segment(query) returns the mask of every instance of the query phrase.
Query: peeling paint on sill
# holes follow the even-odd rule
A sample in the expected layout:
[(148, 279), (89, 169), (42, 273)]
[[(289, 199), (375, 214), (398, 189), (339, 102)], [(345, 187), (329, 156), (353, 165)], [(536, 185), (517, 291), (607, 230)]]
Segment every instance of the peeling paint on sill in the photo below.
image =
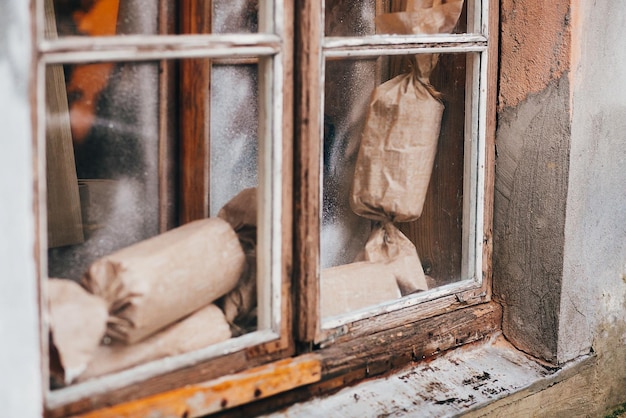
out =
[(539, 390), (566, 378), (591, 356), (585, 356), (559, 369), (545, 367), (511, 346), (502, 336), (496, 336), (489, 342), (452, 351), (430, 362), (410, 365), (384, 377), (369, 380), (352, 387), (346, 388), (333, 395), (293, 405), (282, 411), (264, 416), (268, 418), (294, 418), (316, 416), (335, 416), (361, 418), (365, 416), (387, 417), (394, 416), (428, 416), (439, 417), (454, 416), (477, 410), (495, 401), (524, 390)]

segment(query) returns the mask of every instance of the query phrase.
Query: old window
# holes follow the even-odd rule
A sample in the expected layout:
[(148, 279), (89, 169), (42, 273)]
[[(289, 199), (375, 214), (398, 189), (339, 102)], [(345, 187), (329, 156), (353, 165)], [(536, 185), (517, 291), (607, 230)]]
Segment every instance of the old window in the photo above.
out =
[[(359, 350), (357, 367), (369, 368), (376, 354), (367, 341), (408, 325), (412, 330), (388, 350), (401, 358), (416, 350), (411, 339), (422, 339), (428, 328), (412, 326), (435, 316), (489, 301), (490, 180), (489, 55), (495, 46), (489, 34), (489, 5), (486, 0), (378, 0), (356, 1), (226, 0), (95, 1), (40, 0), (37, 4), (39, 37), (37, 107), (42, 199), (41, 224), (48, 226), (41, 243), (42, 296), (47, 306), (43, 329), (51, 386), (46, 399), (51, 417), (78, 413), (229, 375), (280, 359), (314, 352), (318, 366), (310, 378), (320, 379), (319, 364), (326, 365), (322, 378), (351, 370), (341, 358), (343, 350)], [(480, 326), (467, 319), (462, 328), (480, 336)], [(274, 390), (283, 391), (310, 381), (300, 379)]]
[(73, 412), (77, 402), (105, 393), (121, 401), (128, 398), (125, 386), (148, 378), (157, 379), (161, 388), (175, 388), (187, 372), (198, 376), (184, 378), (186, 382), (220, 376), (293, 354), (287, 294), (291, 221), (291, 159), (290, 86), (287, 74), (292, 56), (282, 1), (239, 2), (182, 0), (161, 2), (105, 0), (82, 2), (44, 0), (38, 3), (40, 34), (38, 110), (40, 117), (39, 141), (46, 181), (39, 184), (47, 203), (41, 219), (48, 232), (42, 239), (42, 294), (50, 311), (45, 322), (46, 353), (50, 351), (48, 408), (61, 414)]
[(302, 40), (301, 59), (301, 100), (296, 103), (302, 121), (306, 121), (296, 155), (301, 195), (298, 223), (300, 303), (308, 308), (300, 319), (300, 338), (322, 347), (451, 310), (455, 304), (478, 303), (489, 299), (488, 273), (484, 267), (488, 258), (485, 203), (487, 108), (488, 3), (484, 1), (327, 1), (323, 7), (312, 5), (303, 19), (310, 19), (311, 36)]

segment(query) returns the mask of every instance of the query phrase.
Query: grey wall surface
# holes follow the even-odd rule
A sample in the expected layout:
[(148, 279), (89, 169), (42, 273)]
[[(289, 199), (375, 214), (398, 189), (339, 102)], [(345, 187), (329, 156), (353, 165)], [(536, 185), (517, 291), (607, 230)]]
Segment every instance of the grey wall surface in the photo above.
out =
[(4, 417), (40, 417), (42, 413), (42, 390), (38, 322), (37, 291), (34, 258), (33, 178), (31, 116), (29, 107), (31, 42), (30, 30), (29, 1), (19, 0), (2, 0), (0, 5), (0, 201), (0, 414)]
[(521, 350), (551, 362), (556, 362), (558, 343), (556, 330), (559, 326), (559, 309), (562, 284), (565, 212), (567, 193), (570, 124), (564, 117), (569, 114), (569, 83), (566, 76), (552, 83), (542, 92), (532, 95), (515, 107), (506, 109), (500, 113), (498, 122), (494, 225), (494, 297), (504, 305), (504, 326), (506, 335)]
[(626, 343), (626, 95), (623, 90), (626, 85), (626, 38), (622, 35), (626, 24), (626, 2), (580, 2), (579, 23), (576, 28), (572, 48), (573, 60), (571, 153), (565, 234), (563, 289), (561, 297), (561, 325), (559, 329), (559, 358), (569, 359), (583, 352), (602, 336), (601, 329), (606, 326), (622, 329), (624, 343)]

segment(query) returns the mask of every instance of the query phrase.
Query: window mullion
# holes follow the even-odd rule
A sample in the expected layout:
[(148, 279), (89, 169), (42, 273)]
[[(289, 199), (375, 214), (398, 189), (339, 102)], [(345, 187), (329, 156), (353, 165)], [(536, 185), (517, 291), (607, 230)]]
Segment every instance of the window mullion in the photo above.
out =
[(319, 328), (319, 271), (320, 249), (319, 244), (320, 218), (320, 168), (322, 116), (320, 111), (322, 104), (321, 90), (323, 91), (322, 77), (323, 2), (311, 0), (297, 0), (296, 5), (296, 65), (295, 74), (296, 138), (294, 142), (295, 150), (295, 207), (296, 205), (294, 266), (296, 281), (296, 327), (298, 340), (306, 344), (312, 343)]

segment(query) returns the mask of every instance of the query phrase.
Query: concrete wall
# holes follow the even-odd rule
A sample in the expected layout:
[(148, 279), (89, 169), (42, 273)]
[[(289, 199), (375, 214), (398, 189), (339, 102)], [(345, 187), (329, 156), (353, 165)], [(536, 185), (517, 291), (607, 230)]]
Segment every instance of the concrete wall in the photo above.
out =
[(599, 338), (599, 328), (609, 325), (616, 328), (621, 326), (626, 339), (626, 183), (626, 95), (624, 91), (626, 84), (626, 39), (623, 32), (626, 27), (626, 2), (594, 2), (580, 1), (574, 21), (575, 32), (573, 50), (572, 87), (572, 125), (569, 186), (565, 234), (564, 280), (561, 301), (561, 316), (563, 324), (559, 330), (559, 341), (570, 341), (559, 346), (559, 357), (568, 358), (575, 356)]
[[(557, 0), (549, 4), (532, 0), (503, 0), (502, 5), (500, 96), (498, 115), (495, 220), (494, 295), (504, 306), (503, 332), (520, 349), (554, 363), (564, 363), (591, 351), (596, 354), (593, 365), (572, 378), (539, 393), (503, 400), (480, 412), (490, 416), (593, 416), (605, 414), (608, 408), (626, 401), (626, 95), (623, 88), (626, 83), (626, 2), (591, 2), (580, 0)], [(538, 33), (545, 41), (537, 40)]]
[(29, 107), (30, 85), (31, 46), (29, 1), (19, 0), (2, 0), (0, 4), (0, 330), (0, 415), (7, 417), (41, 417), (42, 405), (42, 393), (38, 321), (37, 292), (34, 262), (35, 247), (34, 243), (33, 190), (33, 173), (31, 118)]
[(557, 0), (544, 4), (531, 0), (504, 0), (501, 4), (501, 37), (498, 124), (496, 139), (496, 174), (494, 220), (494, 297), (505, 305), (503, 327), (506, 335), (521, 350), (551, 362), (557, 363), (559, 316), (563, 271), (564, 234), (568, 178), (571, 129), (570, 110), (570, 61), (569, 54), (571, 41), (569, 0)]

